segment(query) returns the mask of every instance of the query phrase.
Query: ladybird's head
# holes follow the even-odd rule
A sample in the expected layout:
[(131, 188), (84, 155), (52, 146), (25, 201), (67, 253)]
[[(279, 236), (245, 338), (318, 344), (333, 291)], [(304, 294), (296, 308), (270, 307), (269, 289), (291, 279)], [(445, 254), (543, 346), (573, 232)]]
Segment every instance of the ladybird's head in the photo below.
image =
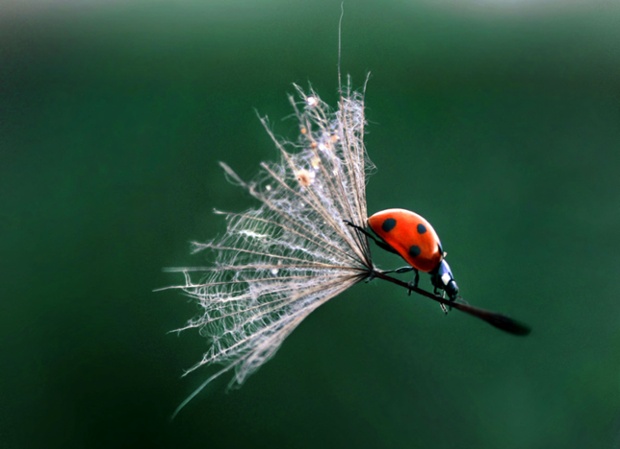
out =
[(459, 290), (458, 286), (455, 281), (451, 270), (447, 262), (443, 259), (440, 263), (436, 271), (431, 279), (433, 284), (436, 288), (444, 290), (450, 299), (451, 300), (456, 300)]

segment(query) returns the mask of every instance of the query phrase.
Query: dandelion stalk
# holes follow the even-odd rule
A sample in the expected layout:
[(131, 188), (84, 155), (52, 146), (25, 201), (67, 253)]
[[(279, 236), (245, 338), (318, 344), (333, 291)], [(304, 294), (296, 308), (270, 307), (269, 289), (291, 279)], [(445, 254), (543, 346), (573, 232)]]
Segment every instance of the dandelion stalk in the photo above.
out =
[(521, 336), (528, 335), (531, 331), (530, 327), (525, 324), (499, 313), (472, 306), (466, 303), (461, 300), (453, 301), (434, 294), (396, 278), (387, 275), (376, 269), (372, 271), (372, 276), (395, 284), (406, 288), (414, 292), (431, 299), (447, 307), (448, 309), (453, 308), (483, 320), (495, 327), (511, 334)]
[(524, 334), (526, 328), (509, 318), (461, 303), (453, 303), (386, 274), (374, 267), (367, 237), (344, 222), (348, 221), (363, 226), (367, 219), (365, 188), (367, 174), (373, 167), (366, 154), (363, 141), (365, 123), (363, 94), (352, 90), (349, 81), (339, 89), (340, 99), (336, 110), (332, 111), (314, 91), (305, 92), (296, 85), (298, 97), (289, 97), (299, 124), (299, 138), (293, 142), (276, 138), (266, 118), (260, 119), (279, 151), (280, 159), (277, 163), (262, 163), (257, 178), (245, 182), (227, 164), (221, 164), (229, 180), (240, 186), (258, 201), (259, 207), (240, 213), (215, 211), (226, 216), (227, 230), (220, 238), (204, 243), (193, 242), (193, 252), (208, 251), (216, 256), (211, 266), (170, 269), (184, 274), (184, 283), (170, 288), (180, 289), (200, 305), (201, 313), (177, 331), (195, 328), (210, 341), (210, 346), (199, 362), (184, 374), (208, 364), (221, 365), (221, 369), (211, 376), (180, 405), (175, 414), (205, 386), (224, 372), (235, 370), (231, 385), (240, 384), (274, 354), (288, 335), (316, 308), (359, 282), (374, 278), (385, 280), (482, 319), (497, 327), (515, 334)]

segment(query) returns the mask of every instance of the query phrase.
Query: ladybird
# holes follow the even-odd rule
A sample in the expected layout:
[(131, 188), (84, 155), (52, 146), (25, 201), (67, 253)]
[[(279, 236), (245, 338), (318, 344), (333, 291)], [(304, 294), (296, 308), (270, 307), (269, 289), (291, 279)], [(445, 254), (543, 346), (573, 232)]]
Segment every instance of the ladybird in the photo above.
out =
[(415, 271), (413, 286), (417, 287), (419, 276), (419, 271), (429, 273), (436, 294), (440, 291), (445, 292), (450, 300), (456, 300), (459, 290), (449, 265), (445, 259), (445, 255), (439, 238), (435, 230), (427, 220), (415, 212), (403, 209), (388, 209), (376, 213), (368, 218), (368, 225), (378, 239), (364, 229), (356, 226), (355, 227), (374, 240), (381, 248), (399, 255), (410, 265), (396, 270), (387, 271), (402, 273), (408, 271)]
[(431, 272), (438, 267), (443, 258), (443, 252), (439, 238), (435, 230), (425, 218), (413, 212), (402, 209), (388, 209), (376, 213), (368, 218), (368, 225), (375, 234), (393, 250), (398, 254), (412, 267), (423, 272)]

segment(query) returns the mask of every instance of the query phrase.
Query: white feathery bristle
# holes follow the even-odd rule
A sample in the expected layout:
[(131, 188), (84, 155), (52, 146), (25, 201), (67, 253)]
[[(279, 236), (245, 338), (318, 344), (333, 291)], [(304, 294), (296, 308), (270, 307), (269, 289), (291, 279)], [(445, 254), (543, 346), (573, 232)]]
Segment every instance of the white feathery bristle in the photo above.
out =
[(228, 178), (248, 191), (258, 202), (258, 207), (241, 213), (226, 213), (227, 229), (223, 236), (212, 241), (192, 244), (194, 251), (212, 251), (215, 255), (215, 265), (208, 267), (174, 269), (185, 274), (185, 284), (174, 287), (181, 289), (200, 304), (203, 312), (181, 329), (196, 328), (211, 342), (201, 361), (187, 372), (208, 364), (224, 365), (178, 408), (182, 407), (205, 385), (219, 375), (234, 368), (235, 374), (231, 384), (241, 383), (276, 352), (284, 340), (306, 316), (322, 304), (367, 277), (372, 266), (367, 239), (345, 223), (344, 219), (364, 227), (367, 217), (365, 190), (367, 172), (372, 164), (367, 159), (363, 141), (365, 120), (363, 94), (350, 90), (350, 79), (347, 88), (342, 91), (337, 110), (331, 110), (314, 91), (306, 93), (296, 85), (301, 102), (289, 97), (299, 122), (300, 134), (296, 143), (278, 140), (269, 127), (266, 118), (260, 119), (280, 152), (280, 162), (262, 163), (259, 173), (254, 180), (245, 183), (227, 164), (221, 164)]

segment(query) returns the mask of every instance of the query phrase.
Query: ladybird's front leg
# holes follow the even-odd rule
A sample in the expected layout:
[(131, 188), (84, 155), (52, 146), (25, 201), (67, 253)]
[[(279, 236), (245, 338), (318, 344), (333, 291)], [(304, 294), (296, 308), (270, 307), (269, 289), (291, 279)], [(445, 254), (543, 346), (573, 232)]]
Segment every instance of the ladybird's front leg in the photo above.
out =
[[(434, 294), (441, 297), (441, 298), (445, 300), (446, 294), (445, 290), (441, 290), (441, 292), (440, 293), (438, 287), (434, 287)], [(440, 307), (446, 316), (451, 308), (442, 303), (440, 303)]]

